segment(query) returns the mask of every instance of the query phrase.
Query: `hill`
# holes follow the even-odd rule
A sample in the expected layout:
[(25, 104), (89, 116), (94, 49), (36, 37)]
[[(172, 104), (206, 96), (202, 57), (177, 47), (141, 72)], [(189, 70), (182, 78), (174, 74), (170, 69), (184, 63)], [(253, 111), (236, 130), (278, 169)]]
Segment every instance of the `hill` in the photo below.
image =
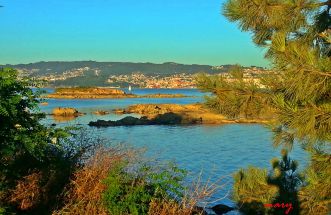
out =
[[(215, 74), (225, 72), (232, 66), (230, 65), (216, 66), (204, 65), (195, 65), (197, 64), (188, 65), (169, 62), (161, 64), (147, 63), (115, 62), (78, 61), (69, 62), (54, 61), (50, 62), (41, 62), (25, 64), (9, 65), (10, 64), (0, 65), (0, 67), (9, 67), (17, 69), (21, 75), (43, 79), (45, 79), (49, 81), (50, 86), (111, 86), (109, 85), (125, 87), (129, 84), (134, 86), (139, 85), (132, 81), (130, 83), (129, 79), (135, 79), (136, 76), (132, 77), (132, 74), (139, 74), (143, 76), (142, 79), (147, 79), (153, 77), (159, 78), (172, 76), (178, 74), (185, 74), (189, 76), (196, 73), (203, 72), (211, 74)], [(137, 80), (138, 84), (141, 80)], [(116, 78), (120, 76), (122, 78)]]

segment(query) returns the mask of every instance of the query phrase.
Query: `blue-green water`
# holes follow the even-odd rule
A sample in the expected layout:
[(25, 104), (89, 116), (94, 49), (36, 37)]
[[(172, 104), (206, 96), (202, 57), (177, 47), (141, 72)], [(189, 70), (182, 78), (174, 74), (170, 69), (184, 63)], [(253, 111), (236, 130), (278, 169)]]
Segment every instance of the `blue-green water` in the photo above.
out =
[[(125, 143), (137, 147), (146, 147), (146, 155), (152, 157), (162, 160), (169, 160), (174, 161), (182, 168), (188, 170), (190, 174), (186, 182), (189, 183), (203, 170), (203, 180), (210, 178), (214, 181), (223, 176), (228, 176), (224, 182), (228, 182), (225, 187), (213, 196), (213, 200), (222, 197), (231, 191), (232, 183), (231, 175), (239, 169), (252, 165), (264, 168), (270, 168), (270, 159), (279, 156), (279, 149), (272, 148), (272, 134), (267, 128), (262, 125), (254, 124), (231, 124), (229, 125), (215, 125), (211, 126), (207, 125), (181, 126), (145, 126), (96, 128), (88, 128), (90, 132), (97, 133), (102, 136), (107, 138), (111, 143)], [(41, 106), (41, 110), (50, 113), (53, 108), (58, 107), (73, 107), (87, 114), (71, 121), (58, 123), (64, 125), (73, 125), (80, 124), (85, 125), (90, 121), (100, 119), (120, 119), (127, 115), (119, 115), (111, 114), (103, 116), (97, 116), (92, 114), (93, 111), (100, 110), (106, 110), (110, 111), (116, 108), (123, 108), (133, 104), (144, 103), (168, 103), (187, 104), (203, 101), (203, 94), (196, 90), (190, 89), (181, 90), (137, 89), (132, 93), (140, 94), (163, 93), (180, 93), (196, 97), (169, 99), (82, 99), (77, 100), (51, 99), (48, 100), (49, 106)], [(308, 156), (300, 147), (295, 146), (290, 156), (300, 162), (301, 169), (307, 164)], [(229, 205), (233, 204), (229, 196), (217, 203), (225, 203)], [(53, 119), (49, 115), (43, 123), (54, 123)], [(237, 212), (227, 213), (230, 214), (236, 214)]]

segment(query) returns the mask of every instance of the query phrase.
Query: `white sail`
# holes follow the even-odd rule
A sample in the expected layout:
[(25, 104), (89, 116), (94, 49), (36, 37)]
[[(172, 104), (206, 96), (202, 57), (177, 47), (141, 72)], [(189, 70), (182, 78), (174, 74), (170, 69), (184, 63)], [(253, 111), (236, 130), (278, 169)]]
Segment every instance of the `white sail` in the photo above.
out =
[(128, 90), (131, 91), (132, 89), (131, 90), (131, 86), (130, 84)]

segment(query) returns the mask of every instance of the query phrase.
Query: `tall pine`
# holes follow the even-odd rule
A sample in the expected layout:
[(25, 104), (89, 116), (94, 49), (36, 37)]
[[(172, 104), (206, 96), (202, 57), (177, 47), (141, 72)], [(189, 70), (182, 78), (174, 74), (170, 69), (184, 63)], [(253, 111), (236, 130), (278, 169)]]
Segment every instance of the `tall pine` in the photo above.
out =
[[(297, 142), (311, 154), (311, 161), (304, 173), (304, 180), (301, 186), (294, 191), (279, 189), (273, 198), (275, 200), (281, 193), (288, 192), (296, 193), (300, 207), (296, 213), (305, 214), (328, 214), (331, 210), (331, 157), (330, 153), (331, 143), (331, 20), (330, 12), (331, 0), (324, 1), (312, 0), (228, 0), (224, 5), (223, 14), (231, 21), (237, 23), (242, 31), (247, 31), (251, 33), (255, 44), (266, 51), (265, 57), (270, 61), (273, 72), (263, 79), (264, 88), (249, 87), (250, 83), (235, 84), (241, 81), (228, 82), (218, 77), (199, 76), (197, 80), (199, 88), (213, 93), (214, 97), (209, 101), (209, 105), (217, 108), (222, 112), (230, 117), (244, 115), (247, 106), (254, 104), (250, 109), (251, 116), (256, 116), (267, 107), (272, 110), (275, 117), (273, 121), (274, 141), (274, 146), (282, 146), (290, 149)], [(254, 170), (250, 169), (237, 174), (235, 194), (237, 201), (246, 204), (250, 203), (243, 198), (250, 195), (254, 196), (255, 191), (262, 184), (268, 185), (268, 178), (262, 170)], [(262, 194), (260, 199), (254, 199), (254, 202), (271, 203), (263, 201)], [(261, 213), (274, 213), (268, 209)], [(288, 170), (284, 169), (282, 174), (288, 174)], [(232, 111), (224, 111), (224, 107)], [(261, 181), (254, 182), (254, 178)], [(243, 184), (252, 184), (247, 187)]]
[(331, 62), (330, 58), (331, 54), (331, 18), (330, 13), (331, 1), (323, 2), (315, 0), (228, 0), (224, 6), (224, 14), (230, 21), (237, 22), (241, 30), (251, 32), (255, 43), (267, 51), (266, 56), (270, 61), (277, 76), (278, 84), (270, 83), (268, 85), (274, 96), (273, 101), (273, 105), (278, 111), (278, 135), (286, 137), (286, 141), (297, 139), (303, 142), (312, 144), (321, 143), (330, 143), (331, 139)]

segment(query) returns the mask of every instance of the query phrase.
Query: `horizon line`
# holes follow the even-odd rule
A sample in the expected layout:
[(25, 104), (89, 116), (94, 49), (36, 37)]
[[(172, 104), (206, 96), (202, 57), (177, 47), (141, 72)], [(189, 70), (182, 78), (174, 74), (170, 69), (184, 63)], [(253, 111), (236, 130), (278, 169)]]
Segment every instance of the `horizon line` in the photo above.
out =
[(217, 66), (234, 65), (238, 65), (244, 67), (254, 67), (269, 68), (266, 66), (252, 65), (248, 66), (244, 66), (238, 63), (232, 63), (213, 65), (207, 64), (187, 63), (183, 63), (171, 61), (161, 62), (160, 63), (152, 62), (144, 61), (146, 62), (140, 61), (103, 61), (93, 60), (89, 59), (91, 60), (49, 60), (45, 61), (45, 60), (36, 61), (28, 63), (1, 63), (0, 65), (2, 66), (11, 65), (15, 66), (20, 65), (24, 65), (42, 63), (52, 63), (57, 62), (61, 63), (80, 62), (87, 62), (106, 63), (132, 63), (137, 64), (141, 63), (150, 64), (156, 64), (154, 65), (160, 64), (158, 65), (165, 64), (172, 64), (170, 63), (181, 65), (190, 65), (209, 66)]

